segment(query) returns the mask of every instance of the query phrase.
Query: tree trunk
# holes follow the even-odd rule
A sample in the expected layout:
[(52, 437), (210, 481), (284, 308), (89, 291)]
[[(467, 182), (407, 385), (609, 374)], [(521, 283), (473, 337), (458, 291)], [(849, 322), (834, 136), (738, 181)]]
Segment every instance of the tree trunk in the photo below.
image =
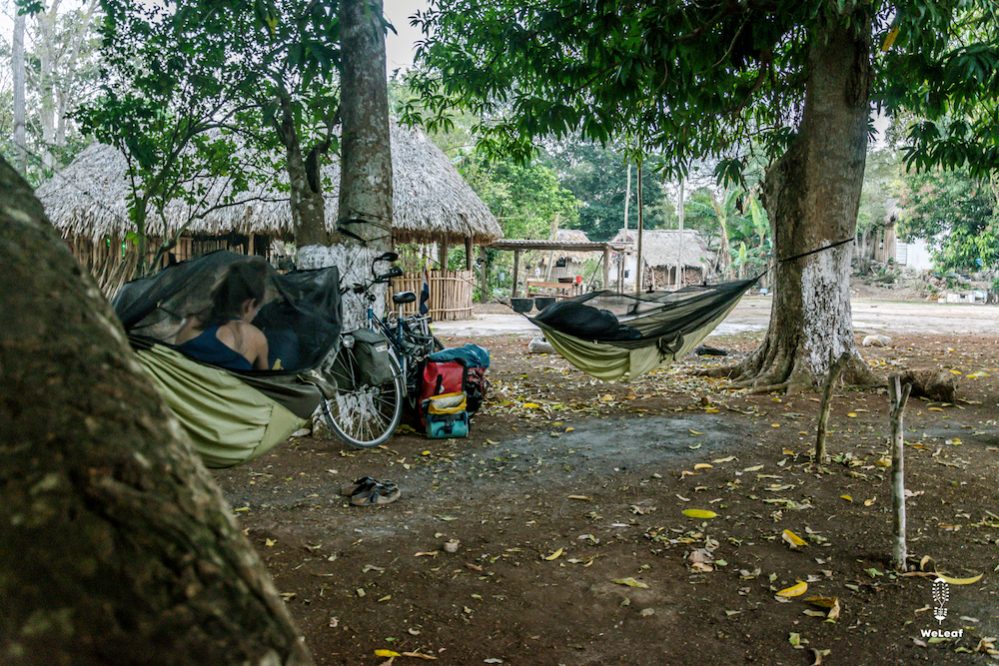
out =
[(391, 248), (391, 235), (393, 186), (388, 107), (385, 43), (383, 20), (383, 4), (381, 0), (343, 0), (340, 4), (340, 16), (342, 67), (342, 102), (341, 109), (343, 125), (341, 183), (339, 194), (338, 227), (347, 227), (355, 235), (361, 237), (368, 248), (381, 251)]
[(55, 0), (48, 9), (37, 16), (37, 20), (39, 43), (36, 49), (39, 60), (39, 76), (38, 80), (39, 102), (39, 117), (42, 133), (42, 164), (46, 170), (51, 170), (55, 167), (51, 148), (55, 142), (55, 121), (56, 105), (54, 95), (53, 70), (59, 7), (61, 1)]
[[(299, 238), (299, 266), (307, 268), (335, 265), (339, 267), (345, 285), (371, 281), (370, 269), (373, 258), (392, 247), (392, 167), (388, 109), (383, 7), (381, 0), (342, 0), (339, 5), (341, 45), (341, 176), (338, 205), (338, 245), (333, 247), (305, 243)], [(363, 324), (368, 302), (349, 292), (343, 299), (344, 324), (348, 328)], [(384, 288), (379, 288), (374, 306), (376, 314), (384, 310)]]
[(0, 345), (0, 597), (4, 600), (0, 629), (0, 653), (5, 664), (310, 664), (312, 659), (265, 570), (173, 416), (138, 365), (118, 323), (91, 276), (74, 259), (49, 223), (26, 183), (0, 159), (0, 311), (5, 313)]
[(286, 161), (289, 178), (292, 221), (298, 246), (326, 246), (332, 241), (325, 222), (325, 201), (323, 196), (319, 160), (319, 156), (313, 152), (309, 160), (303, 156), (300, 140), (296, 129), (290, 98), (283, 96), (279, 100), (282, 113), (282, 119), (277, 131), (286, 150)]
[(855, 346), (849, 292), (851, 247), (849, 243), (788, 262), (780, 259), (814, 250), (843, 239), (854, 238), (866, 157), (870, 64), (869, 25), (862, 20), (851, 28), (828, 24), (816, 30), (809, 52), (809, 71), (803, 117), (797, 136), (786, 153), (767, 169), (763, 190), (764, 202), (770, 218), (776, 258), (774, 296), (768, 332), (762, 344), (734, 373), (746, 385), (783, 387), (816, 386), (829, 370), (830, 360), (848, 355), (843, 378), (853, 383), (869, 383), (874, 379)]
[(19, 173), (23, 176), (27, 174), (27, 153), (25, 107), (25, 60), (24, 41), (26, 17), (16, 11), (19, 9), (15, 6), (15, 14), (11, 58), (12, 62), (13, 88), (13, 140), (15, 148), (15, 163)]
[(716, 194), (712, 192), (712, 205), (715, 211), (719, 226), (720, 232), (720, 241), (717, 267), (720, 274), (724, 277), (729, 277), (729, 270), (731, 263), (731, 259), (729, 238), (727, 228), (727, 211), (719, 201)]

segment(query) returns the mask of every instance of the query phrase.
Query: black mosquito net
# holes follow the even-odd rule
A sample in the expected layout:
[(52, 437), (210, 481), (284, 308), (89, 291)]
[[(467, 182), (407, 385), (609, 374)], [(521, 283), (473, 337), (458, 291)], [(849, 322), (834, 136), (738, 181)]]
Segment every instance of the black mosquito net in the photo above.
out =
[[(281, 274), (267, 265), (265, 302), (252, 323), (263, 331), (268, 340), (271, 368), (280, 358), (280, 372), (299, 371), (314, 368), (337, 342), (341, 324), (338, 270), (334, 267)], [(186, 317), (199, 315), (210, 308), (212, 291), (233, 264), (251, 260), (246, 256), (224, 251), (219, 251), (169, 267), (152, 276), (129, 282), (120, 289), (113, 301), (114, 310), (130, 336), (172, 345)]]
[(729, 307), (757, 282), (759, 277), (711, 285), (690, 286), (673, 292), (644, 293), (640, 296), (621, 294), (611, 291), (594, 292), (557, 302), (547, 307), (532, 320), (557, 331), (583, 339), (608, 343), (622, 347), (639, 347), (661, 338), (671, 338), (694, 331), (712, 321)]

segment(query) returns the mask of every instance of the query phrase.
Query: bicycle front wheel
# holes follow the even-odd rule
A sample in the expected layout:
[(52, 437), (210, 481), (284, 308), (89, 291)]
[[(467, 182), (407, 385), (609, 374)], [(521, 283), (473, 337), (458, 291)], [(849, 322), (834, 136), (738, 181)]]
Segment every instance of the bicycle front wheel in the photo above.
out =
[(353, 348), (342, 347), (339, 352), (331, 373), (337, 388), (333, 398), (323, 402), (323, 410), (327, 423), (336, 435), (352, 446), (360, 448), (371, 448), (382, 444), (390, 438), (400, 422), (403, 405), (404, 385), (401, 368), (394, 356), (389, 357), (392, 368), (392, 379), (378, 385), (372, 385), (363, 377)]

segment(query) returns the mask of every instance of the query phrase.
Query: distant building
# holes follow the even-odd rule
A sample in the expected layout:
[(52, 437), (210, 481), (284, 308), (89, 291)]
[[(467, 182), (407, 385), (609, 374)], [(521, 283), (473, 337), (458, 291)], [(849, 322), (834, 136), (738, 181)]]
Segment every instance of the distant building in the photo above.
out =
[[(643, 289), (661, 290), (674, 287), (677, 283), (677, 268), (681, 267), (681, 285), (699, 284), (707, 280), (714, 255), (708, 248), (705, 240), (697, 230), (648, 230), (643, 233), (642, 245), (643, 267)], [(623, 257), (623, 289), (634, 288), (637, 262), (637, 232), (633, 230), (621, 230), (610, 242), (629, 245), (630, 249)], [(611, 269), (611, 278), (614, 283), (620, 271)]]
[(933, 263), (928, 244), (925, 239), (914, 239), (909, 242), (900, 241), (897, 237), (896, 226), (903, 212), (898, 206), (896, 200), (889, 200), (887, 213), (883, 223), (869, 232), (869, 237), (860, 238), (861, 242), (857, 252), (865, 254), (876, 263), (885, 264), (891, 262), (898, 266), (907, 268), (914, 271), (927, 271), (933, 269)]

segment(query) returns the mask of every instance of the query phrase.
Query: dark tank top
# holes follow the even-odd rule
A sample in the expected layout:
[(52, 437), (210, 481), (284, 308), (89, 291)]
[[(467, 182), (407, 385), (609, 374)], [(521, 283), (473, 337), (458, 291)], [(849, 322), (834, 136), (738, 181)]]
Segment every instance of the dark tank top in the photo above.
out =
[(245, 371), (253, 370), (251, 362), (239, 353), (226, 345), (217, 338), (218, 325), (213, 325), (206, 328), (197, 336), (177, 346), (177, 349), (186, 355), (196, 360), (212, 365), (232, 370)]

